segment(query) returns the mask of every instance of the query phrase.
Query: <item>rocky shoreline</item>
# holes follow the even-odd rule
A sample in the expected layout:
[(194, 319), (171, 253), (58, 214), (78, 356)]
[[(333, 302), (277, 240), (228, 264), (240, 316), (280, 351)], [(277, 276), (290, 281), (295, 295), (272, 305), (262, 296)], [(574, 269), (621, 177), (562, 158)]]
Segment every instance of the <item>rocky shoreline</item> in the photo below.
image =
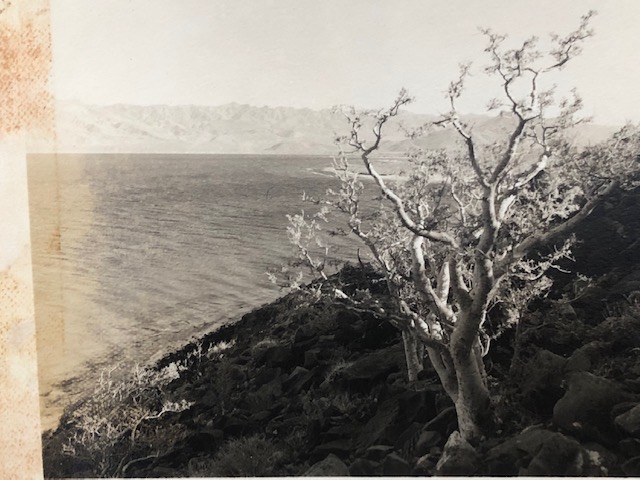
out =
[[(102, 391), (67, 410), (58, 429), (43, 436), (45, 474), (49, 477), (125, 476), (142, 477), (200, 476), (399, 475), (511, 475), (598, 476), (640, 475), (640, 254), (640, 194), (621, 194), (600, 208), (583, 227), (574, 270), (597, 279), (576, 296), (577, 276), (558, 277), (551, 297), (537, 302), (518, 327), (497, 338), (486, 360), (495, 415), (494, 426), (477, 448), (459, 441), (454, 407), (440, 386), (435, 372), (427, 365), (417, 382), (408, 383), (400, 332), (374, 313), (355, 311), (338, 299), (316, 295), (314, 288), (292, 293), (164, 357), (150, 370), (133, 375), (136, 381), (102, 381)], [(368, 268), (348, 266), (329, 280), (348, 294), (367, 288), (384, 303), (385, 283)]]

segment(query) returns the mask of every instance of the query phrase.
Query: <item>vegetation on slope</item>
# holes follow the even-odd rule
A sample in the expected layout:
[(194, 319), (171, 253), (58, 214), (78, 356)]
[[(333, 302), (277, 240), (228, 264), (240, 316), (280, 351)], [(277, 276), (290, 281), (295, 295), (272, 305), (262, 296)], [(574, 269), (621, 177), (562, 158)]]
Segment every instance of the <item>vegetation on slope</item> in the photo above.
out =
[[(316, 475), (473, 474), (498, 475), (638, 475), (640, 462), (640, 319), (639, 290), (640, 193), (618, 193), (597, 209), (581, 230), (574, 271), (594, 278), (588, 285), (579, 274), (558, 274), (552, 294), (532, 305), (519, 326), (498, 337), (485, 361), (491, 387), (495, 426), (476, 447), (444, 445), (457, 427), (453, 405), (437, 382), (435, 373), (428, 365), (415, 382), (407, 383), (401, 338), (398, 331), (375, 313), (355, 311), (339, 300), (317, 295), (317, 286), (292, 293), (172, 353), (151, 368), (134, 370), (131, 375), (105, 374), (96, 393), (66, 411), (59, 429), (44, 435), (45, 472), (48, 477), (300, 475), (310, 470)], [(367, 289), (382, 303), (387, 302), (385, 282), (364, 266), (350, 266), (328, 280), (349, 295)]]

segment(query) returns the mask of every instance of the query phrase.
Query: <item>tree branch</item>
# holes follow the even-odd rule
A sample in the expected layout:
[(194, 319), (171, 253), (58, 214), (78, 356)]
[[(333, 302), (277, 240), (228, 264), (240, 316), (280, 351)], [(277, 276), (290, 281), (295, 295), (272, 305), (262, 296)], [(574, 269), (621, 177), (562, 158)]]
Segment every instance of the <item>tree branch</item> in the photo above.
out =
[(503, 258), (497, 262), (496, 270), (500, 272), (500, 276), (505, 273), (509, 266), (515, 262), (520, 260), (536, 248), (549, 243), (571, 232), (586, 218), (590, 215), (594, 208), (619, 187), (621, 183), (617, 180), (613, 180), (603, 190), (588, 201), (585, 204), (576, 214), (569, 219), (552, 228), (545, 233), (537, 234), (533, 234), (523, 240), (517, 245)]

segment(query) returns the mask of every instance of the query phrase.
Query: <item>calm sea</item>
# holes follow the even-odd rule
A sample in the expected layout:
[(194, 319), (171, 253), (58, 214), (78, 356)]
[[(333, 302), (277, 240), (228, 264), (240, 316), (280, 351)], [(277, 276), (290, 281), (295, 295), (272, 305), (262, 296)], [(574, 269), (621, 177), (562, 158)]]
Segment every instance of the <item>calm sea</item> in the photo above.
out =
[[(143, 363), (174, 347), (281, 295), (264, 274), (268, 268), (284, 263), (293, 253), (286, 235), (286, 214), (314, 208), (302, 202), (303, 192), (320, 197), (328, 187), (336, 187), (336, 180), (326, 169), (332, 165), (329, 157), (218, 155), (32, 155), (28, 162), (37, 331), (43, 428), (53, 427), (63, 407), (80, 394), (90, 390), (101, 369), (116, 363)], [(355, 258), (356, 242), (339, 239), (332, 251), (337, 258)]]

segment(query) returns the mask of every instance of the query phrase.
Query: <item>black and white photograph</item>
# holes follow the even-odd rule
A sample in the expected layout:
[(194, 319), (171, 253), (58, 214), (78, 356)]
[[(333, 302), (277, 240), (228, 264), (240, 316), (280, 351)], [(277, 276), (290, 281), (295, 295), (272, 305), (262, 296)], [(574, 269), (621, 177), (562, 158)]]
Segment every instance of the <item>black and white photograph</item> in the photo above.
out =
[[(33, 342), (33, 365), (15, 362), (37, 387), (38, 467), (45, 478), (128, 478), (283, 476), (640, 476), (640, 3), (629, 0), (506, 1), (258, 0), (29, 0), (31, 11), (19, 2), (3, 2), (0, 15), (5, 45), (12, 45), (11, 22), (21, 23), (19, 60), (4, 46), (3, 67), (21, 90), (2, 87), (7, 106), (22, 94), (21, 119), (46, 113), (50, 128), (0, 121), (3, 139), (20, 132), (26, 153), (0, 179), (0, 194), (24, 206), (25, 218), (2, 232), (3, 243), (21, 231), (25, 242), (3, 252), (0, 298), (12, 285), (11, 261), (26, 266), (33, 305), (20, 329), (4, 329), (5, 342)], [(29, 14), (46, 24), (46, 44), (31, 43)]]

